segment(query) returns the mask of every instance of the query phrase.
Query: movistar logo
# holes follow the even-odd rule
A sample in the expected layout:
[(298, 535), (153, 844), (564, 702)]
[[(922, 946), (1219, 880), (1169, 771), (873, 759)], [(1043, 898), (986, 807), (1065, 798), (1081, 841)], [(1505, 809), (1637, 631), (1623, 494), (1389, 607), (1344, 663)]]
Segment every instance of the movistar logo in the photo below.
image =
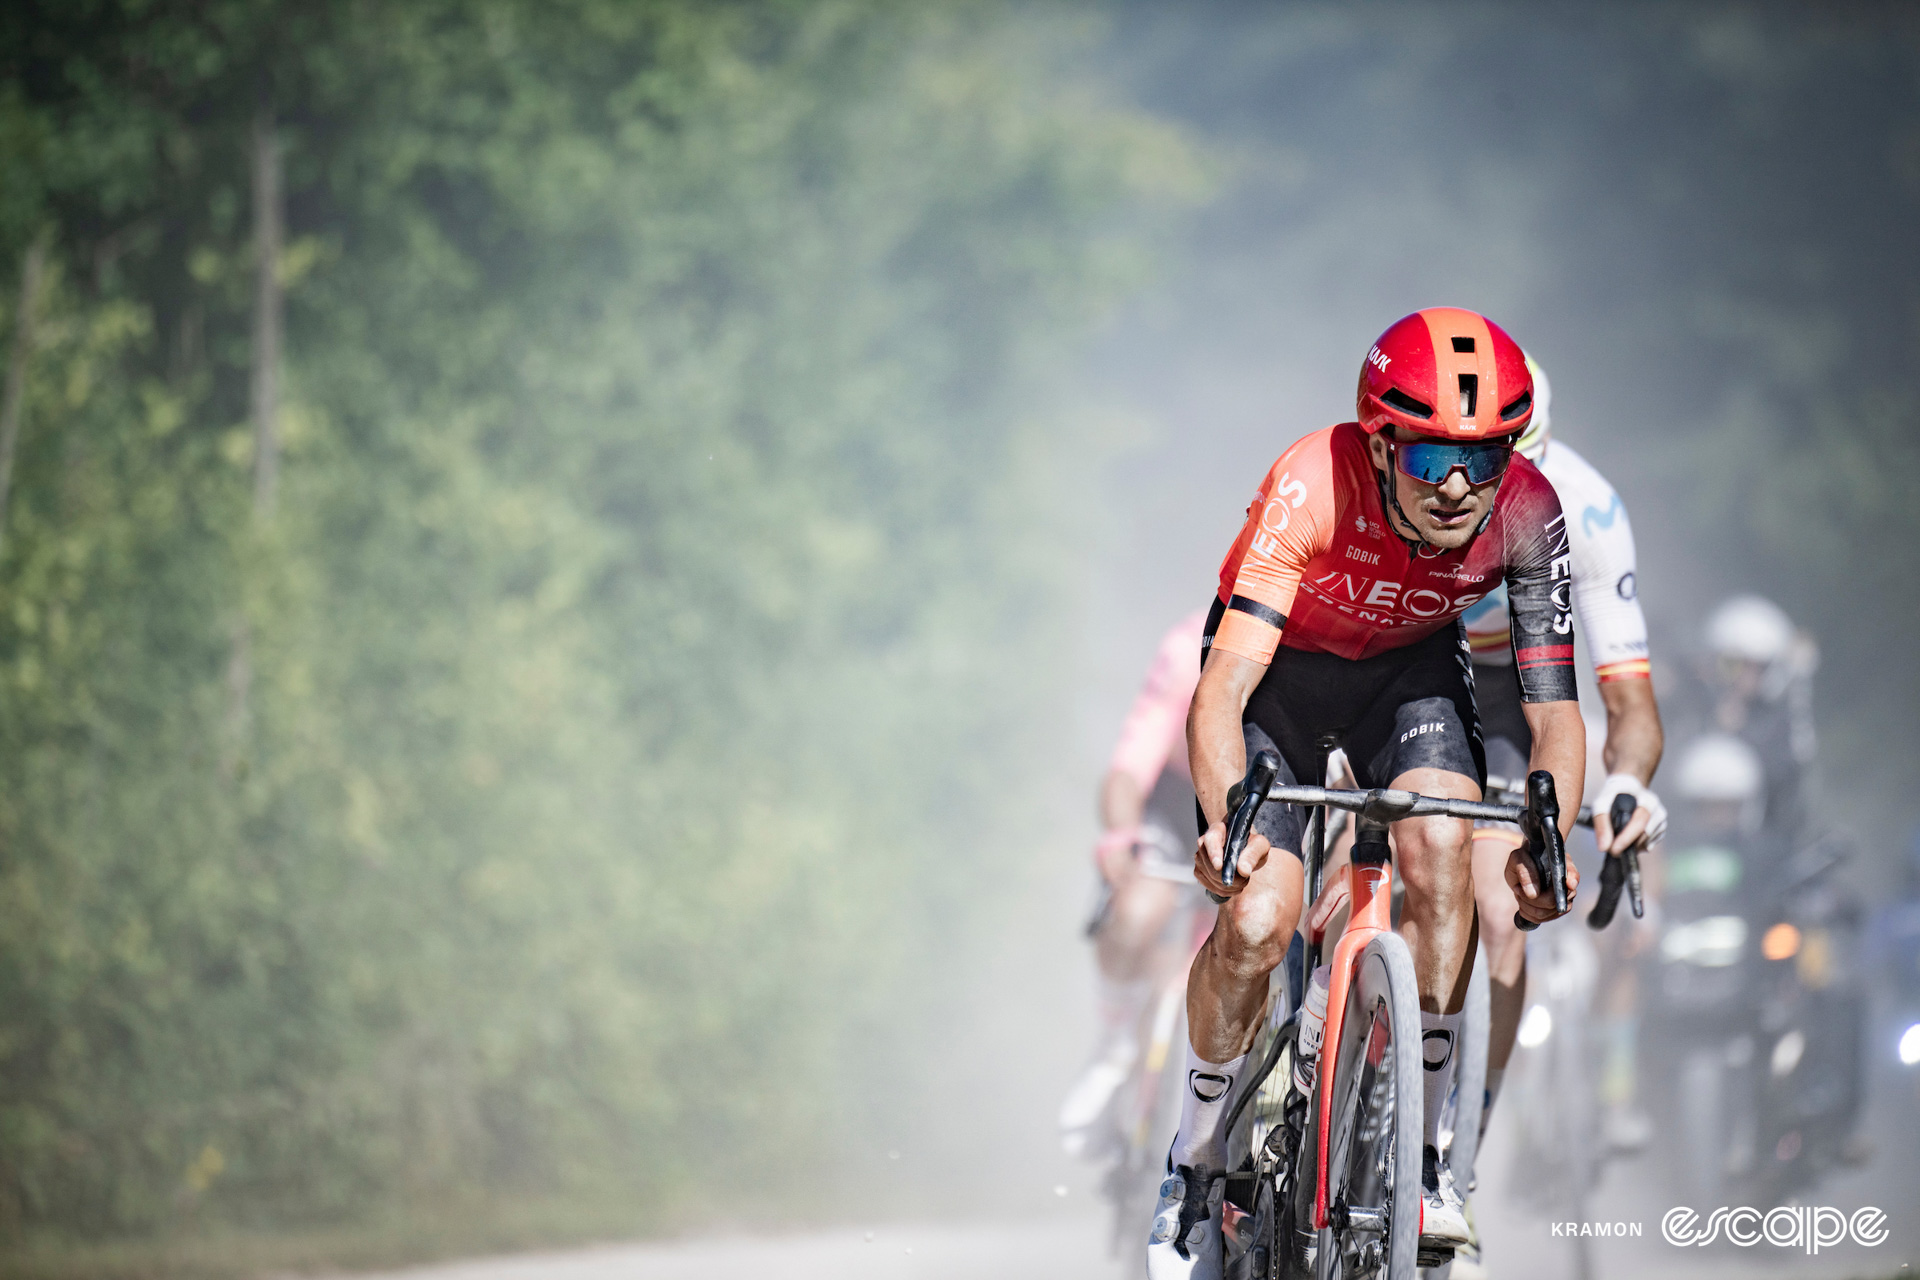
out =
[(1590, 505), (1584, 509), (1582, 522), (1583, 532), (1590, 538), (1593, 534), (1595, 524), (1602, 529), (1611, 529), (1617, 517), (1624, 514), (1624, 507), (1617, 493), (1612, 495), (1610, 506), (1604, 511)]

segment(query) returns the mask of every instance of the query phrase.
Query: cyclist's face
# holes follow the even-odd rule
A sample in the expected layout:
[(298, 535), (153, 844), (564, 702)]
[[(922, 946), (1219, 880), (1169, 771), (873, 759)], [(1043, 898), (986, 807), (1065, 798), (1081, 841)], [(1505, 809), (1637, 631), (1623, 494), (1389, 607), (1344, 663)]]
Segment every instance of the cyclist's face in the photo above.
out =
[(1426, 483), (1409, 476), (1394, 466), (1389, 438), (1395, 443), (1415, 443), (1423, 438), (1398, 427), (1385, 429), (1368, 439), (1374, 467), (1385, 473), (1394, 487), (1399, 506), (1421, 539), (1435, 547), (1450, 551), (1467, 545), (1493, 505), (1501, 481), (1498, 477), (1478, 485), (1470, 483), (1463, 468), (1455, 468), (1438, 484)]

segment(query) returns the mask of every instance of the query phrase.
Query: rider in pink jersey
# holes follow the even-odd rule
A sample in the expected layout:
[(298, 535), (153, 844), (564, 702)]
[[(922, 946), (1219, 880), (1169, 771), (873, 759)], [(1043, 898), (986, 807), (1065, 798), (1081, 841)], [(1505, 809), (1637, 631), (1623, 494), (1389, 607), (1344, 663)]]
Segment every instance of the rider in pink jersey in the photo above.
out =
[(1193, 888), (1192, 859), (1196, 813), (1185, 739), (1186, 716), (1199, 675), (1204, 609), (1179, 621), (1162, 638), (1147, 676), (1126, 718), (1103, 780), (1098, 801), (1103, 832), (1094, 855), (1108, 895), (1094, 930), (1098, 971), (1098, 1036), (1093, 1057), (1062, 1103), (1059, 1119), (1064, 1146), (1074, 1155), (1083, 1151), (1119, 1086), (1128, 1078), (1140, 1053), (1139, 1026), (1152, 992), (1186, 957), (1180, 948), (1160, 943), (1185, 889)]

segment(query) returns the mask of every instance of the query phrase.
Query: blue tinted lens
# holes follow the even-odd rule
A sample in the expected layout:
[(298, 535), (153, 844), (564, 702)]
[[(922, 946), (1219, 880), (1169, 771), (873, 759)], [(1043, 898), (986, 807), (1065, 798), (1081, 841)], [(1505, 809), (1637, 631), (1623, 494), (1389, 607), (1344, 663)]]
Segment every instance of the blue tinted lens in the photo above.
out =
[(1440, 485), (1455, 468), (1464, 468), (1469, 483), (1475, 485), (1486, 483), (1502, 475), (1507, 468), (1512, 453), (1506, 441), (1465, 443), (1423, 442), (1395, 444), (1399, 469), (1410, 477), (1429, 484)]

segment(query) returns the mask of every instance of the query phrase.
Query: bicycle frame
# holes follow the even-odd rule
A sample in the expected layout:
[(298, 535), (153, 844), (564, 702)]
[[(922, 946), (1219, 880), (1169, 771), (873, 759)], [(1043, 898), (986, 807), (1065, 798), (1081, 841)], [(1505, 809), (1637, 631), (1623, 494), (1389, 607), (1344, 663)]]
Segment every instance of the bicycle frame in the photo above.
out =
[[(1355, 847), (1346, 869), (1350, 901), (1348, 919), (1330, 962), (1328, 1003), (1318, 1066), (1314, 1224), (1316, 1231), (1328, 1226), (1328, 1159), (1333, 1100), (1330, 1085), (1354, 968), (1365, 949), (1377, 936), (1391, 931), (1392, 870), (1388, 842), (1390, 823), (1407, 817), (1436, 816), (1518, 822), (1527, 810), (1522, 806), (1426, 796), (1399, 790), (1342, 791), (1323, 788), (1273, 785), (1266, 799), (1315, 806), (1308, 835), (1309, 891), (1319, 896), (1323, 854), (1320, 838), (1326, 806), (1338, 807), (1357, 814)], [(1319, 939), (1310, 938), (1304, 958), (1309, 975), (1318, 955)]]
[[(1295, 1212), (1310, 1219), (1313, 1233), (1332, 1229), (1329, 1193), (1335, 1079), (1344, 1035), (1346, 1007), (1365, 956), (1392, 930), (1391, 909), (1393, 877), (1388, 833), (1392, 823), (1409, 818), (1435, 816), (1520, 823), (1539, 847), (1530, 854), (1564, 910), (1566, 863), (1551, 775), (1543, 770), (1530, 775), (1525, 806), (1427, 795), (1396, 789), (1345, 790), (1271, 783), (1281, 765), (1276, 753), (1264, 750), (1251, 762), (1246, 778), (1229, 791), (1230, 820), (1222, 864), (1222, 884), (1232, 886), (1234, 867), (1262, 804), (1272, 800), (1311, 808), (1304, 843), (1309, 902), (1321, 895), (1326, 811), (1334, 807), (1356, 815), (1356, 841), (1346, 870), (1350, 904), (1346, 926), (1335, 944), (1330, 968), (1328, 1000), (1308, 1122), (1315, 1132), (1310, 1148), (1315, 1159), (1311, 1215), (1299, 1200)], [(1227, 1119), (1230, 1131), (1290, 1041), (1283, 1026)], [(1300, 992), (1304, 990), (1321, 952), (1322, 938), (1310, 934), (1303, 939)], [(1321, 778), (1332, 741), (1319, 741)], [(1383, 1049), (1370, 1036), (1360, 1051), (1374, 1056)], [(1306, 1187), (1302, 1177), (1287, 1194), (1305, 1197)], [(1407, 956), (1404, 982), (1415, 982)], [(1297, 1146), (1291, 1158), (1297, 1172), (1302, 1153)], [(1411, 1151), (1396, 1154), (1396, 1159), (1419, 1159)], [(1418, 1097), (1396, 1101), (1418, 1107)], [(1297, 1027), (1297, 1006), (1287, 1022)], [(1308, 1227), (1296, 1222), (1295, 1238)], [(1396, 1019), (1409, 1017), (1403, 1003)]]
[(1377, 845), (1385, 852), (1386, 825), (1363, 818), (1356, 834), (1354, 855), (1345, 869), (1349, 879), (1350, 905), (1347, 924), (1335, 946), (1330, 966), (1328, 1001), (1316, 1077), (1324, 1087), (1317, 1088), (1318, 1122), (1314, 1227), (1323, 1230), (1328, 1224), (1328, 1156), (1333, 1101), (1331, 1084), (1334, 1056), (1343, 1031), (1345, 1007), (1354, 967), (1366, 946), (1376, 937), (1391, 930), (1392, 868), (1388, 858), (1361, 860), (1360, 851), (1369, 834), (1377, 836)]

